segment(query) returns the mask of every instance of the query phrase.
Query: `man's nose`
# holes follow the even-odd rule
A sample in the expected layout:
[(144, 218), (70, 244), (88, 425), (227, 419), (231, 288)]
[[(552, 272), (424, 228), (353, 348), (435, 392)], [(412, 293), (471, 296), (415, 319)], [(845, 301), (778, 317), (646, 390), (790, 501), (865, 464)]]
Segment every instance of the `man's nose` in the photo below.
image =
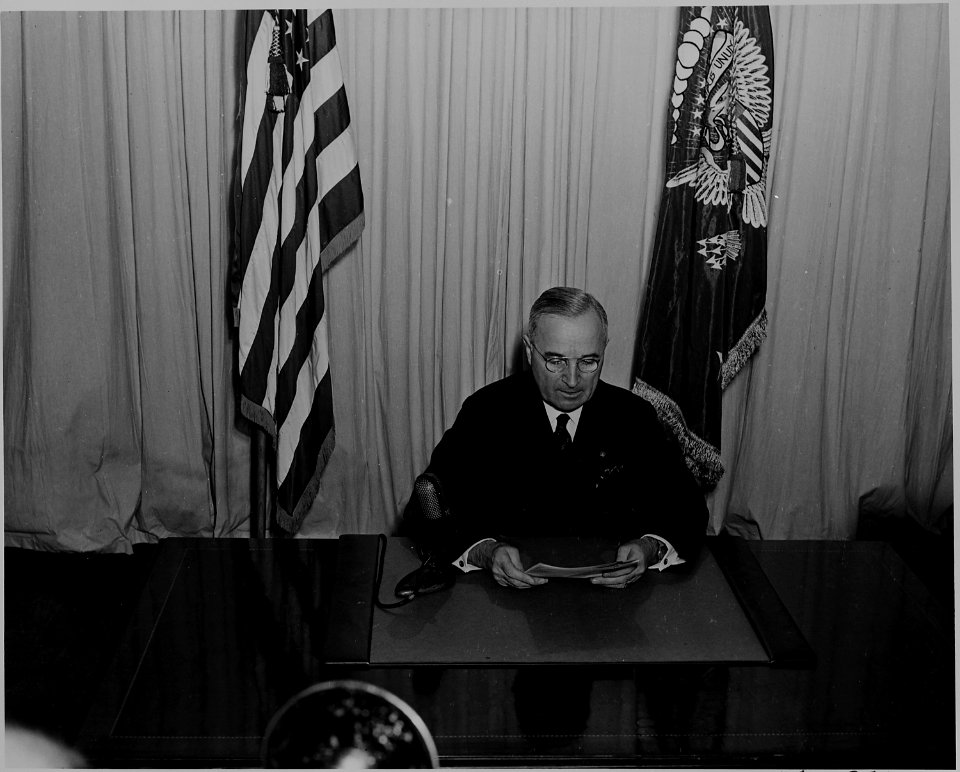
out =
[(565, 362), (565, 368), (563, 372), (563, 380), (566, 386), (576, 386), (580, 377), (577, 360), (574, 360)]

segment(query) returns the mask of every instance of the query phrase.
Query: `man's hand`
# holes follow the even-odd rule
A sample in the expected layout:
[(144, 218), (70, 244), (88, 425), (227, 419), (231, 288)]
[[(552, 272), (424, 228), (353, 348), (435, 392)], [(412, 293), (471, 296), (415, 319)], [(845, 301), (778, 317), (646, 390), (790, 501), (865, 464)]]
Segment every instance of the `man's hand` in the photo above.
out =
[(547, 582), (546, 578), (533, 577), (524, 572), (517, 547), (501, 542), (488, 541), (479, 544), (471, 550), (469, 557), (470, 563), (490, 570), (494, 578), (500, 585), (523, 589), (541, 585)]
[(659, 549), (659, 544), (656, 540), (649, 537), (644, 537), (640, 539), (626, 542), (618, 547), (616, 558), (617, 562), (640, 560), (634, 568), (626, 568), (606, 573), (590, 580), (594, 584), (610, 588), (622, 589), (640, 578), (646, 570), (647, 566), (652, 563)]

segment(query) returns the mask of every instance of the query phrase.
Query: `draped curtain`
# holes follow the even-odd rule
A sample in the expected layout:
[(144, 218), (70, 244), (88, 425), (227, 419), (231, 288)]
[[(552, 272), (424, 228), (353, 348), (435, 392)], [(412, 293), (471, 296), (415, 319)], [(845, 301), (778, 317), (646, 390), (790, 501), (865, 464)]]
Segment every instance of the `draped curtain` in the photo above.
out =
[[(301, 536), (389, 530), (436, 442), (469, 392), (520, 367), (519, 336), (528, 307), (542, 289), (558, 283), (582, 286), (601, 298), (612, 322), (604, 379), (627, 387), (661, 191), (667, 105), (673, 78), (676, 8), (337, 9), (335, 19), (366, 204), (366, 228), (359, 242), (326, 276), (337, 444)], [(171, 535), (246, 536), (249, 511), (249, 440), (235, 417), (226, 308), (238, 60), (237, 13), (236, 12), (8, 13), (2, 15), (5, 505), (7, 543), (66, 549), (128, 549), (131, 543)], [(860, 511), (910, 515), (931, 527), (952, 498), (949, 247), (948, 25), (946, 5), (773, 7), (776, 105), (769, 191), (768, 339), (724, 395), (723, 463), (728, 472), (710, 498), (712, 531), (727, 519), (751, 522), (766, 539), (851, 537)]]
[(712, 498), (713, 524), (727, 511), (745, 520), (765, 538), (845, 538), (854, 535), (859, 514), (908, 514), (934, 530), (953, 501), (951, 378), (948, 6), (944, 5), (773, 7), (776, 59), (774, 130), (770, 167), (768, 250), (768, 337), (746, 370), (732, 384), (724, 398), (723, 462), (728, 471)]
[(4, 500), (7, 543), (78, 550), (129, 550), (131, 544), (171, 535), (224, 536), (244, 527), (249, 511), (248, 438), (236, 431), (231, 392), (232, 352), (228, 337), (226, 286), (233, 135), (228, 129), (236, 110), (235, 13), (3, 13), (2, 14), (4, 355)]

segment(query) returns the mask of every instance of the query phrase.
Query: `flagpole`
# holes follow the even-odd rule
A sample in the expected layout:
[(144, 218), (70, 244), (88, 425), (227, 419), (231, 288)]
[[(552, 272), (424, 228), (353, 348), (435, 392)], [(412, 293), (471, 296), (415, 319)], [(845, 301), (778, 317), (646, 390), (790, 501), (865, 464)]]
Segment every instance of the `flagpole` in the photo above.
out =
[(268, 531), (267, 524), (268, 509), (267, 500), (268, 496), (267, 477), (267, 443), (266, 434), (260, 427), (254, 426), (251, 449), (251, 473), (252, 501), (250, 519), (250, 538), (265, 539)]

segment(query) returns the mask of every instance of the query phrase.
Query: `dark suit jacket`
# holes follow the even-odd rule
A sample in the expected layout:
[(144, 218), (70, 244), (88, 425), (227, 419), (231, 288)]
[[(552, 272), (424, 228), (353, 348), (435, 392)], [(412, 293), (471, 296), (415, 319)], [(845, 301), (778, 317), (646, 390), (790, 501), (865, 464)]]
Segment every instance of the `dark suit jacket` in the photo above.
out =
[(569, 460), (565, 460), (556, 446), (540, 393), (531, 373), (524, 371), (482, 388), (466, 399), (452, 427), (445, 433), (435, 449), (427, 470), (440, 480), (442, 498), (453, 516), (436, 531), (441, 558), (453, 560), (478, 539), (491, 536), (509, 542), (511, 536), (607, 536), (623, 541), (651, 532), (668, 540), (683, 558), (695, 554), (703, 539), (707, 517), (706, 501), (675, 444), (668, 443), (653, 406), (627, 390), (599, 381), (591, 399), (584, 405)]

